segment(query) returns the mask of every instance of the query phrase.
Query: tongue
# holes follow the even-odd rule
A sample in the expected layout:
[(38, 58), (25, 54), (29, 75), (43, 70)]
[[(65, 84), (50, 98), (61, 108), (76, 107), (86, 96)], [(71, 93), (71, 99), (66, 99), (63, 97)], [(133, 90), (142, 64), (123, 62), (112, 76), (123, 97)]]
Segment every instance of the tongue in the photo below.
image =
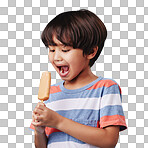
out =
[(67, 66), (62, 66), (61, 68), (61, 72), (64, 73), (68, 71), (69, 69), (69, 67)]

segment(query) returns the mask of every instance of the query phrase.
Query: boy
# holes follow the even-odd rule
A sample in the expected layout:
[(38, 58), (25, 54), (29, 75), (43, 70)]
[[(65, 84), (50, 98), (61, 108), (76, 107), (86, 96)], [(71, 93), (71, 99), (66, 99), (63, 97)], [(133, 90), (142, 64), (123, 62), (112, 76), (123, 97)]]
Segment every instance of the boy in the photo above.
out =
[(91, 71), (92, 66), (102, 51), (107, 34), (106, 28), (101, 20), (93, 13), (87, 10), (80, 10), (78, 11), (71, 11), (62, 13), (55, 17), (52, 21), (48, 23), (43, 32), (41, 38), (46, 47), (49, 48), (49, 59), (51, 63), (60, 76), (63, 81), (52, 86), (50, 92), (50, 99), (43, 103), (39, 103), (33, 111), (31, 128), (35, 129), (35, 146), (38, 148), (42, 148), (46, 147), (51, 148), (72, 148), (76, 147), (81, 148), (93, 148), (97, 147), (106, 148), (113, 148), (118, 143), (119, 131), (125, 130), (127, 128), (121, 102), (121, 92), (120, 88), (116, 82), (110, 79), (106, 79), (100, 76), (100, 77), (95, 76)]

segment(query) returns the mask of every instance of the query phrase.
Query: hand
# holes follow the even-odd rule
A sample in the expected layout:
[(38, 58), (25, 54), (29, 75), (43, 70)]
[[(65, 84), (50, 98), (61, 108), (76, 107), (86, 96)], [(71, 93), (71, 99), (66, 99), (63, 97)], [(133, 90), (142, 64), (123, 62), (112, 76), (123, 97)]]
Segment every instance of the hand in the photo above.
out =
[[(38, 133), (42, 133), (40, 134), (44, 133), (45, 129), (45, 127), (43, 126), (35, 126), (34, 124), (35, 131)], [(37, 122), (34, 120), (32, 120), (32, 122)]]
[[(45, 129), (45, 127), (43, 126), (38, 126), (38, 127), (33, 124), (36, 132), (38, 133), (42, 133), (40, 134), (44, 133)], [(32, 117), (32, 123), (37, 122), (38, 122), (34, 117), (33, 113), (34, 114), (33, 112)]]
[(50, 127), (57, 128), (57, 127), (61, 120), (62, 116), (57, 113), (54, 111), (46, 107), (44, 103), (39, 102), (33, 112), (33, 118), (34, 120), (32, 122), (33, 125), (37, 127), (41, 127), (41, 126), (45, 127), (46, 126)]

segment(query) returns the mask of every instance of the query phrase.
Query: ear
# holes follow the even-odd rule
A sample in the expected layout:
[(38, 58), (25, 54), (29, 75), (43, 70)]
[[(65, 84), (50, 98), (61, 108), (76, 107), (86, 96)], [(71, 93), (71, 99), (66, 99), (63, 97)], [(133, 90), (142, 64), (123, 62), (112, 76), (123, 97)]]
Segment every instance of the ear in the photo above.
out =
[(96, 54), (98, 50), (98, 46), (96, 46), (95, 48), (94, 46), (92, 53), (91, 52), (88, 56), (87, 54), (87, 59), (89, 59), (89, 60), (95, 57)]

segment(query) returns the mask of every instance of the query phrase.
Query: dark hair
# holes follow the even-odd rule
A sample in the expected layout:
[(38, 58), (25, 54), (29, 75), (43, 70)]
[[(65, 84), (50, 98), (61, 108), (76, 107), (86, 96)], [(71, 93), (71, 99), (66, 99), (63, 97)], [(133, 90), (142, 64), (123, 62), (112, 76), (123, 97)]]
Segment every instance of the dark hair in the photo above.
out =
[(105, 40), (107, 36), (107, 31), (105, 26), (101, 20), (93, 13), (88, 10), (82, 10), (65, 12), (58, 15), (48, 23), (42, 33), (41, 38), (46, 47), (50, 45), (52, 46), (56, 46), (56, 45), (53, 40), (53, 36), (55, 36), (60, 42), (66, 46), (71, 46), (74, 48), (78, 48), (83, 50), (83, 54), (87, 55), (91, 53), (93, 53), (93, 48), (98, 46), (98, 51), (94, 58), (90, 60), (89, 66), (91, 67), (97, 59), (101, 52), (104, 45)]

